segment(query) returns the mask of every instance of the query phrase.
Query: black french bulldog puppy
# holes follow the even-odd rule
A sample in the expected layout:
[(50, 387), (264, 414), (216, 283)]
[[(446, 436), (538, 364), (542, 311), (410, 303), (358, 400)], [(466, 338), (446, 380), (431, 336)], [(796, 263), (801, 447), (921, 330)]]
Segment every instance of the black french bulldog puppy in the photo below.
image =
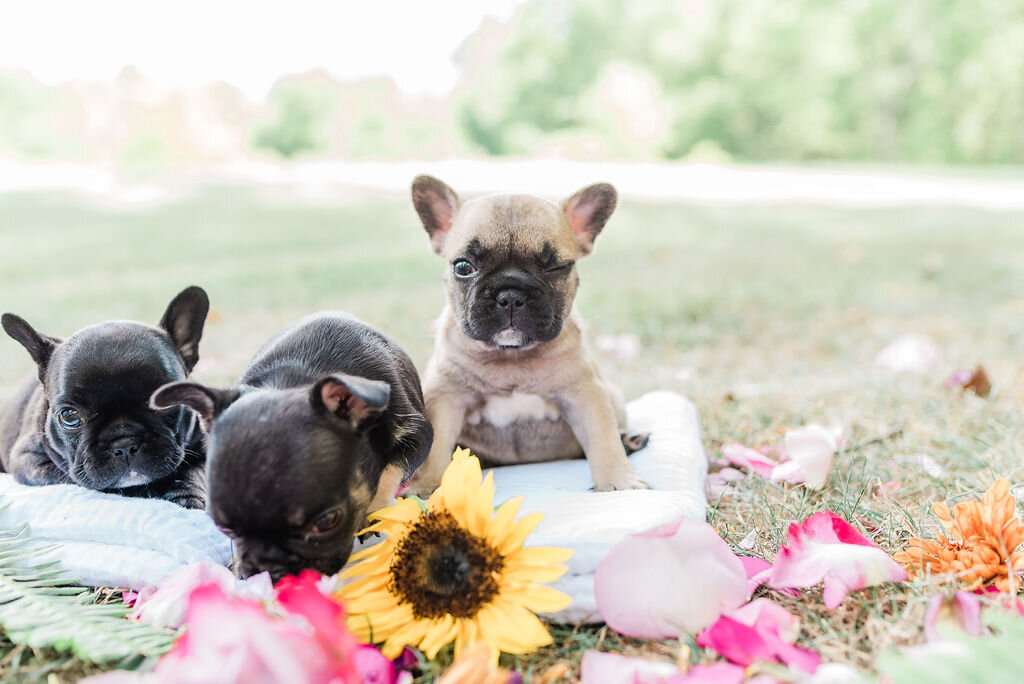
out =
[(409, 357), (396, 343), (368, 325), (344, 313), (319, 313), (297, 322), (271, 339), (258, 353), (234, 389), (216, 389), (190, 382), (176, 382), (160, 389), (151, 397), (154, 408), (187, 406), (197, 411), (208, 431), (208, 511), (218, 526), (236, 541), (237, 571), (243, 578), (267, 570), (274, 580), (310, 567), (328, 575), (338, 572), (349, 558), (356, 533), (366, 524), (367, 513), (392, 503), (399, 487), (426, 457), (434, 434), (426, 415), (419, 377)]
[(92, 489), (139, 497), (162, 498), (191, 509), (205, 506), (204, 436), (193, 413), (183, 408), (169, 412), (155, 412), (148, 403), (152, 392), (171, 381), (186, 379), (198, 360), (198, 346), (209, 307), (206, 291), (194, 286), (181, 291), (170, 304), (157, 327), (130, 321), (108, 321), (82, 329), (64, 341), (38, 332), (20, 317), (8, 313), (2, 316), (2, 328), (26, 349), (37, 365), (39, 377), (30, 379), (0, 411), (0, 465), (20, 483), (31, 485), (73, 483)]

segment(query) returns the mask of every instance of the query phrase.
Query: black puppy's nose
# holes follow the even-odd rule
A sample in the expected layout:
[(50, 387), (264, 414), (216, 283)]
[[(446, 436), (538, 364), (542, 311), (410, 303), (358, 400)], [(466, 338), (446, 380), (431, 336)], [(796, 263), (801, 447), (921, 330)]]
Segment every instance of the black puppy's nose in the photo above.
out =
[(111, 447), (112, 453), (115, 457), (127, 459), (133, 456), (140, 450), (137, 442), (134, 438), (126, 437), (122, 437), (111, 443)]
[(496, 301), (498, 306), (503, 309), (507, 309), (511, 308), (518, 309), (525, 305), (525, 295), (521, 290), (513, 288), (508, 288), (499, 291), (496, 297)]

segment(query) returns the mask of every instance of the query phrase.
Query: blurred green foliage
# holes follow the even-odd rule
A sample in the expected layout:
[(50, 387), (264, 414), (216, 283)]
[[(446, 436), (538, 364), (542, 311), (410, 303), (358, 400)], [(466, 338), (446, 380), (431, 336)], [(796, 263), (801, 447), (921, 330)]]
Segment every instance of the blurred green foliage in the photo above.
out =
[[(585, 151), (590, 140), (600, 141), (603, 152), (618, 156), (680, 158), (710, 150), (741, 160), (885, 160), (936, 163), (1003, 163), (1024, 162), (1024, 3), (1019, 0), (850, 0), (678, 0), (663, 2), (627, 2), (623, 0), (534, 0), (523, 9), (485, 69), (472, 63), (494, 38), (480, 33), (463, 51), (464, 64), (476, 71), (458, 115), (464, 132), (481, 150), (491, 154), (535, 154), (561, 139)], [(656, 119), (639, 141), (621, 138), (631, 122)]]
[(324, 149), (327, 141), (326, 129), (328, 120), (337, 105), (331, 89), (320, 87), (309, 87), (306, 83), (285, 81), (278, 84), (270, 93), (270, 104), (274, 111), (270, 120), (259, 126), (254, 133), (253, 142), (254, 147), (273, 150), (285, 158), (291, 158), (302, 152)]

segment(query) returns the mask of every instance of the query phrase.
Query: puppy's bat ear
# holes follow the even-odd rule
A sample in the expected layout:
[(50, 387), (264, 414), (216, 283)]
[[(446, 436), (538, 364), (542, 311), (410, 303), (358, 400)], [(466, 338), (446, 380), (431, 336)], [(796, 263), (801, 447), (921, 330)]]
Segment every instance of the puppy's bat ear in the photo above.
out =
[(441, 180), (428, 175), (419, 175), (412, 181), (411, 190), (413, 205), (425, 229), (429, 235), (432, 248), (435, 252), (440, 254), (447, 234), (450, 229), (460, 202), (455, 192)]
[(205, 430), (209, 430), (213, 420), (234, 402), (240, 395), (240, 391), (236, 389), (221, 389), (208, 387), (198, 383), (186, 381), (178, 381), (164, 385), (156, 390), (150, 397), (150, 407), (156, 410), (168, 409), (177, 406), (184, 406), (190, 408), (198, 414)]
[(183, 360), (187, 373), (191, 373), (199, 358), (199, 345), (209, 308), (209, 300), (205, 291), (196, 285), (183, 290), (172, 300), (160, 321), (159, 326), (167, 332)]
[(41, 379), (55, 348), (60, 344), (61, 340), (38, 332), (22, 318), (14, 314), (6, 313), (0, 319), (4, 331), (27, 350), (33, 360), (38, 367)]
[(388, 383), (355, 376), (339, 374), (326, 377), (317, 382), (312, 389), (310, 399), (314, 409), (328, 412), (350, 423), (353, 428), (357, 428), (364, 420), (385, 410), (389, 403), (391, 387)]
[(607, 183), (599, 183), (583, 188), (562, 202), (562, 210), (571, 228), (575, 234), (581, 254), (585, 255), (591, 252), (596, 238), (615, 210), (617, 202), (617, 193), (614, 187)]

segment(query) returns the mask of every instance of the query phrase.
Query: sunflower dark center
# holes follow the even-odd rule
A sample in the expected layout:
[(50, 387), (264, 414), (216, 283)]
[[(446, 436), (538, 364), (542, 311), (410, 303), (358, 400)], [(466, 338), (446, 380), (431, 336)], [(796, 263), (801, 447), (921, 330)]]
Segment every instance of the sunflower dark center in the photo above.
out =
[(449, 512), (424, 514), (410, 532), (398, 544), (391, 565), (390, 591), (412, 607), (414, 616), (419, 619), (434, 619), (449, 614), (457, 618), (472, 617), (498, 593), (499, 588), (496, 576), (504, 566), (503, 557), (484, 540), (460, 526)]

